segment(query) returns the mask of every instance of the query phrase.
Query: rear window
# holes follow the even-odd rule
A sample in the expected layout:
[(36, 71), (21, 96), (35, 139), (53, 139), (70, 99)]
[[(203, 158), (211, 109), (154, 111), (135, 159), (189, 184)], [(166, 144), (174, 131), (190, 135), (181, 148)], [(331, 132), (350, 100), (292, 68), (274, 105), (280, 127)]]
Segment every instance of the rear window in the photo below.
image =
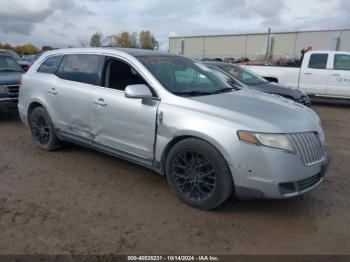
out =
[(334, 66), (334, 70), (346, 70), (350, 71), (350, 55), (345, 55), (339, 54), (341, 55), (335, 55)]
[(310, 56), (309, 67), (309, 68), (316, 69), (326, 69), (327, 67), (328, 54), (313, 54)]
[(100, 60), (100, 55), (77, 54), (78, 55), (67, 55), (61, 65), (57, 74), (58, 77), (68, 80), (83, 83), (95, 85), (100, 85), (100, 77), (98, 73), (98, 69)]
[(38, 72), (52, 74), (56, 73), (58, 67), (62, 59), (62, 56), (55, 56), (47, 59), (41, 65), (37, 71)]

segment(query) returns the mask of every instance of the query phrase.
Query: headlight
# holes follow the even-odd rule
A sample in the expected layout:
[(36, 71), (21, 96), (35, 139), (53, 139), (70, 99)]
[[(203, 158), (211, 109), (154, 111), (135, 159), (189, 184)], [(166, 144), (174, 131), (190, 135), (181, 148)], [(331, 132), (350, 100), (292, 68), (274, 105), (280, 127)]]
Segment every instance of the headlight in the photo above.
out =
[(293, 147), (288, 138), (287, 135), (283, 134), (258, 133), (249, 131), (238, 131), (237, 133), (240, 140), (249, 143), (257, 145), (269, 147), (283, 150), (290, 151), (290, 152), (294, 151)]

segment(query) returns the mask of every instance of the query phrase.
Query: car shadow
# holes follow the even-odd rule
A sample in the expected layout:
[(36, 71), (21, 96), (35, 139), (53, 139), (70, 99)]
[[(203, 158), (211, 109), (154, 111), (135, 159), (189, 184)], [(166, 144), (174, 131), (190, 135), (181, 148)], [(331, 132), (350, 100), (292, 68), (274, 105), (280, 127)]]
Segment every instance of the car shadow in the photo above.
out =
[(350, 100), (335, 99), (317, 98), (312, 98), (311, 101), (312, 101), (312, 105), (322, 106), (339, 107), (350, 107)]
[(20, 121), (20, 119), (19, 115), (17, 111), (9, 112), (1, 112), (0, 110), (0, 122), (15, 122)]

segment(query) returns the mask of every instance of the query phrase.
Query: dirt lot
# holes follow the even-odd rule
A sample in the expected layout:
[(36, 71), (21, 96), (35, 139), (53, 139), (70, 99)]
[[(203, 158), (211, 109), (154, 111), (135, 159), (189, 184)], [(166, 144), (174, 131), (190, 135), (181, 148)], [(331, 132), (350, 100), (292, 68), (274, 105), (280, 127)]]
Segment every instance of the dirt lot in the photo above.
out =
[(0, 254), (33, 254), (37, 253), (62, 254), (197, 254), (291, 254), (350, 254), (350, 105), (334, 104), (329, 103), (313, 106), (322, 119), (328, 141), (328, 147), (333, 159), (331, 167), (325, 182), (314, 191), (299, 198), (281, 201), (263, 200), (245, 201), (232, 199), (215, 211), (209, 212), (199, 211), (182, 204), (170, 190), (164, 178), (142, 167), (89, 150), (72, 145), (53, 153), (42, 152), (35, 145), (29, 131), (15, 115), (0, 116)]

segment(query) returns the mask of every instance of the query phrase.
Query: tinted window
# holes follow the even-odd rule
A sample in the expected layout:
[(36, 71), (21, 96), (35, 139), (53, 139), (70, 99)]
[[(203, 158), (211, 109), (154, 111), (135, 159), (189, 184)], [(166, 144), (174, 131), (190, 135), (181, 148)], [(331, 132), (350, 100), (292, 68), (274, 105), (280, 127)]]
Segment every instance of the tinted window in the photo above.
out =
[(350, 55), (335, 55), (334, 68), (336, 70), (349, 70), (350, 72)]
[(57, 76), (63, 79), (78, 82), (90, 84), (95, 85), (100, 85), (100, 77), (98, 71), (99, 64), (100, 60), (100, 56), (96, 55), (84, 55), (86, 54), (80, 55), (67, 55), (64, 60), (59, 69)]
[(56, 73), (58, 67), (62, 59), (62, 56), (56, 56), (46, 59), (41, 65), (37, 71), (43, 73), (47, 73), (52, 74)]
[(23, 70), (19, 64), (13, 58), (9, 56), (4, 56), (0, 55), (0, 71), (16, 71), (23, 72)]
[(139, 75), (137, 71), (127, 64), (121, 61), (114, 59), (107, 59), (104, 68), (105, 68), (104, 73), (104, 86), (108, 88), (124, 91), (128, 85), (143, 84), (147, 85), (144, 79)]
[(326, 69), (327, 66), (328, 54), (313, 54), (310, 56), (309, 67), (309, 68), (318, 69)]

